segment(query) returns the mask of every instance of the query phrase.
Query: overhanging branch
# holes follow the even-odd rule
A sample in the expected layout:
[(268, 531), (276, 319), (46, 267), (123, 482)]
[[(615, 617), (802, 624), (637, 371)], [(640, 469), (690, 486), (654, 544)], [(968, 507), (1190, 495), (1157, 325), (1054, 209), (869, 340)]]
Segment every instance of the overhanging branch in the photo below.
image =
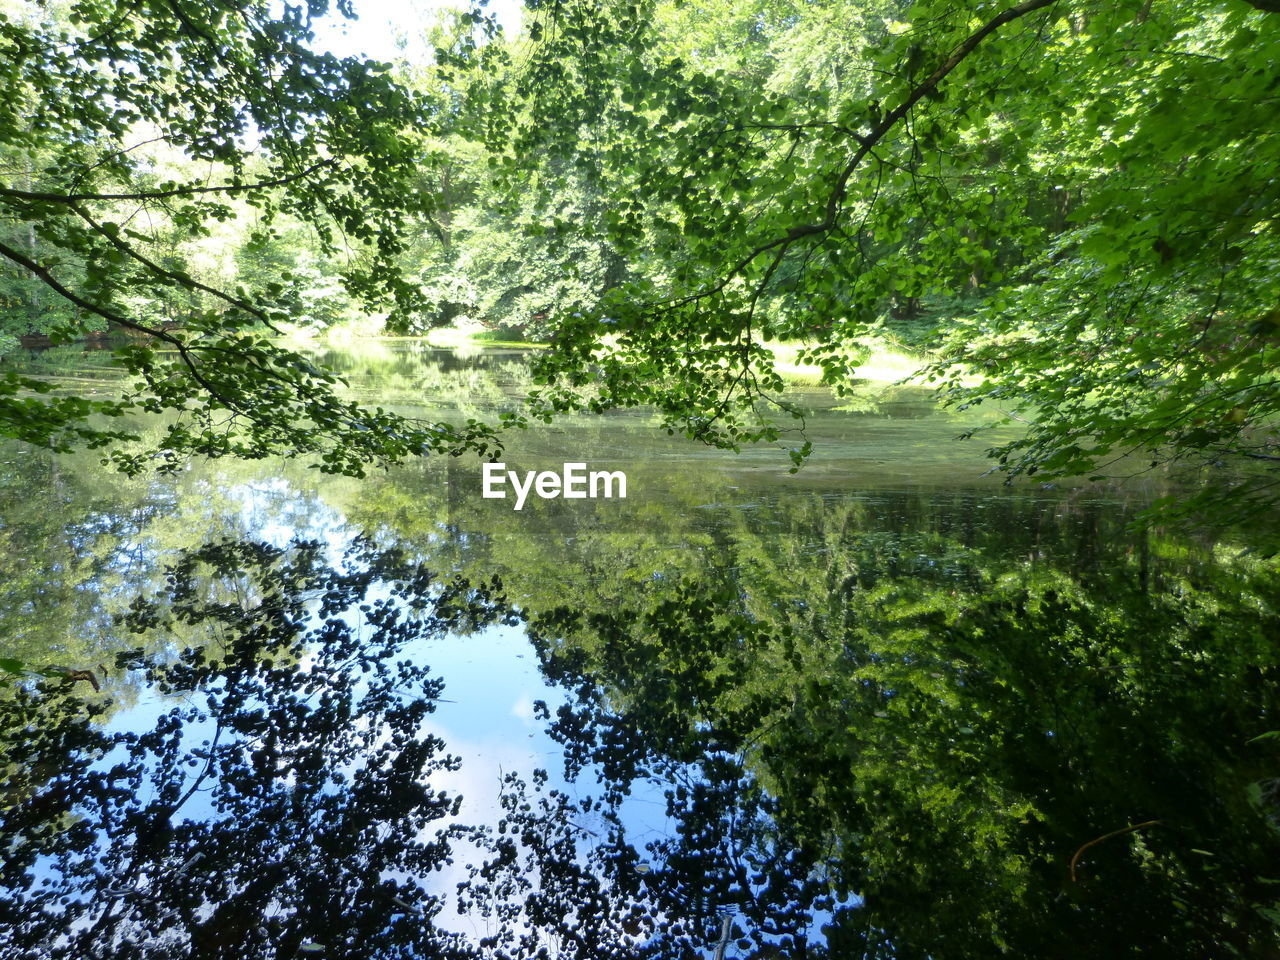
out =
[(142, 265), (155, 274), (189, 290), (207, 293), (253, 316), (276, 333), (280, 332), (267, 313), (244, 300), (201, 282), (184, 273), (166, 269), (120, 239), (118, 235), (99, 223), (82, 207), (77, 204), (68, 204), (69, 208), (88, 223), (95, 231), (119, 250)]
[(191, 185), (159, 191), (110, 194), (92, 193), (72, 193), (68, 194), (26, 191), (0, 186), (0, 197), (6, 196), (21, 200), (71, 204), (88, 201), (155, 200), (209, 193), (239, 193), (282, 186), (303, 179), (322, 168), (336, 163), (336, 158), (327, 158), (316, 163), (299, 172), (272, 180), (243, 184), (231, 184), (216, 186)]
[(257, 420), (250, 409), (224, 394), (204, 377), (191, 355), (191, 350), (183, 339), (163, 330), (150, 327), (132, 320), (120, 314), (102, 307), (79, 295), (65, 286), (45, 266), (0, 241), (0, 254), (26, 269), (67, 300), (85, 310), (116, 324), (140, 332), (169, 344), (174, 347), (193, 380), (212, 397), (233, 413), (239, 413), (252, 420)]
[[(918, 103), (937, 89), (940, 83), (986, 39), (1002, 27), (1031, 13), (1055, 4), (1059, 0), (1025, 0), (994, 17), (954, 48), (943, 63), (910, 91), (898, 106), (884, 115), (865, 137), (858, 138), (859, 146), (840, 173), (828, 200), (823, 221), (818, 223), (800, 225), (790, 228), (785, 234), (755, 248), (733, 266), (719, 282), (700, 292), (677, 300), (673, 305), (689, 303), (718, 293), (763, 254), (781, 247), (783, 253), (796, 241), (808, 236), (826, 234), (835, 228), (850, 178), (879, 142), (899, 124)], [(1260, 3), (1280, 4), (1280, 0), (1256, 0)]]

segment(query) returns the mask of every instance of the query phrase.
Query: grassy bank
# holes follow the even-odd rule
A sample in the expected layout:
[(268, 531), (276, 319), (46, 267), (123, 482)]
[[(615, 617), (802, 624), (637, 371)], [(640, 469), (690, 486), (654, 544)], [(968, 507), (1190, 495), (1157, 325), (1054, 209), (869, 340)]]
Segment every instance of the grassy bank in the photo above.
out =
[[(868, 336), (858, 339), (848, 350), (850, 367), (855, 379), (886, 383), (894, 383), (911, 379), (932, 359), (923, 352), (914, 350), (888, 338)], [(816, 365), (804, 362), (798, 357), (806, 345), (796, 342), (769, 342), (765, 344), (774, 355), (776, 369), (786, 382), (798, 385), (818, 385), (822, 379), (822, 369)]]

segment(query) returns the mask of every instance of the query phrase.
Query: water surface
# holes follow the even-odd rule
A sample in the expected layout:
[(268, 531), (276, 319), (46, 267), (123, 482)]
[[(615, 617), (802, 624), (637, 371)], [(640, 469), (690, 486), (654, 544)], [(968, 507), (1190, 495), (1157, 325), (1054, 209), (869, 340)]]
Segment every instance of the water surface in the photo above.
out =
[[(303, 461), (195, 464), (178, 476), (128, 479), (102, 471), (93, 452), (54, 458), (12, 444), (0, 450), (0, 656), (46, 672), (1, 690), (2, 956), (693, 957), (1274, 956), (1280, 868), (1276, 706), (1277, 576), (1254, 530), (1132, 529), (1131, 520), (1153, 498), (1179, 489), (1161, 474), (1109, 487), (1006, 487), (986, 474), (985, 439), (957, 440), (977, 415), (940, 412), (921, 389), (867, 384), (852, 402), (797, 389), (815, 459), (795, 476), (783, 450), (765, 445), (734, 455), (663, 435), (645, 411), (570, 418), (511, 437), (504, 459), (518, 470), (558, 468), (566, 459), (628, 473), (627, 500), (531, 500), (523, 511), (478, 497), (479, 462), (426, 460), (355, 480), (322, 476)], [(427, 418), (493, 416), (530, 385), (526, 354), (512, 349), (451, 353), (400, 340), (328, 351), (358, 396)], [(55, 380), (110, 391), (114, 375), (97, 354), (67, 348), (23, 359)]]

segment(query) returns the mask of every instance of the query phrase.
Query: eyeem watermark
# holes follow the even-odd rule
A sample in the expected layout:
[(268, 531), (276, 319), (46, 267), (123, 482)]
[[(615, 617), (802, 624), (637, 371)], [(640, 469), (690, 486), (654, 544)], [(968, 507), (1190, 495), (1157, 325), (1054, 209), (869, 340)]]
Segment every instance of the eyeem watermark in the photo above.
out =
[(514, 510), (521, 511), (531, 491), (542, 499), (579, 499), (614, 498), (625, 499), (627, 495), (627, 479), (624, 471), (593, 471), (588, 474), (586, 462), (564, 463), (561, 471), (526, 471), (522, 479), (517, 471), (507, 471), (505, 463), (484, 463), (482, 495), (486, 499), (507, 499), (509, 486), (514, 495)]

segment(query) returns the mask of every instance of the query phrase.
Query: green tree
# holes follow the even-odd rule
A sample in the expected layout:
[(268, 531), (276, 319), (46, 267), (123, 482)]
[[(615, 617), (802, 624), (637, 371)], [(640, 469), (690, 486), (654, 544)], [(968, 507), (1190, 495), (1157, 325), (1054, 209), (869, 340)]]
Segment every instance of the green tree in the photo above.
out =
[[(244, 456), (318, 454), (321, 470), (360, 474), (367, 463), (442, 450), (488, 449), (493, 435), (488, 428), (415, 422), (342, 399), (337, 377), (267, 336), (306, 305), (289, 296), (292, 273), (252, 277), (230, 288), (205, 283), (174, 256), (173, 241), (207, 236), (220, 224), (253, 210), (258, 232), (270, 237), (277, 222), (305, 223), (324, 258), (346, 245), (351, 253), (341, 279), (348, 295), (367, 309), (388, 311), (393, 326), (424, 307), (422, 291), (406, 279), (398, 262), (406, 220), (430, 213), (435, 199), (420, 189), (417, 173), (434, 120), (423, 100), (388, 76), (388, 65), (313, 52), (310, 25), (330, 7), (322, 0), (277, 11), (264, 1), (112, 3), (83, 0), (55, 14), (43, 7), (0, 19), (0, 56), (8, 94), (0, 111), (0, 153), (23, 161), (23, 176), (0, 179), (0, 211), (33, 238), (26, 246), (0, 235), (0, 257), (69, 305), (49, 331), (59, 340), (106, 323), (136, 337), (116, 354), (136, 382), (117, 400), (40, 396), (48, 387), (12, 371), (0, 383), (0, 423), (9, 435), (62, 450), (80, 442), (100, 446), (138, 438), (136, 430), (118, 418), (138, 413), (167, 413), (165, 436), (149, 450), (114, 448), (110, 459), (132, 473), (153, 462), (171, 468), (188, 454)], [(159, 149), (175, 153), (177, 164), (156, 163)], [(102, 426), (95, 414), (117, 418), (115, 426)]]
[[(106, 322), (142, 338), (120, 354), (140, 384), (117, 401), (29, 396), (39, 386), (16, 375), (6, 379), (3, 419), (11, 434), (51, 446), (122, 441), (131, 431), (89, 424), (90, 415), (179, 410), (159, 457), (168, 466), (184, 454), (320, 453), (323, 469), (360, 473), (366, 463), (434, 450), (493, 447), (489, 427), (413, 424), (336, 399), (333, 376), (263, 336), (282, 318), (324, 313), (331, 270), (356, 308), (385, 310), (390, 329), (411, 332), (467, 316), (554, 340), (529, 401), (532, 416), (652, 403), (668, 429), (723, 446), (779, 437), (790, 413), (768, 344), (794, 340), (839, 391), (856, 379), (857, 339), (878, 328), (907, 331), (938, 351), (929, 372), (950, 402), (994, 404), (1029, 430), (991, 451), (1009, 477), (1097, 476), (1170, 460), (1227, 467), (1245, 507), (1270, 503), (1276, 439), (1276, 163), (1270, 111), (1278, 58), (1270, 3), (1220, 0), (1181, 4), (1025, 1), (987, 8), (951, 1), (691, 4), (587, 0), (531, 5), (521, 37), (500, 38), (474, 10), (434, 31), (435, 59), (394, 80), (382, 65), (313, 52), (309, 24), (328, 7), (318, 0), (275, 17), (264, 3), (148, 3), (124, 7), (85, 1), (59, 15), (6, 19), (2, 34), (13, 94), (0, 117), (0, 150), (13, 166), (0, 195), (13, 228), (1, 251), (23, 284), (41, 283), (70, 307), (28, 309), (60, 337)], [(206, 282), (185, 265), (190, 238), (250, 213), (266, 247), (245, 249), (245, 263), (279, 241), (289, 256), (242, 272), (243, 289)], [(183, 163), (156, 167), (140, 140), (159, 138)], [(297, 224), (314, 233), (315, 250), (299, 261), (287, 234)], [(138, 471), (146, 456), (116, 451), (118, 464)]]
[[(598, 225), (633, 267), (634, 278), (605, 296), (597, 310), (561, 316), (534, 411), (651, 403), (673, 430), (723, 446), (778, 435), (772, 340), (804, 340), (832, 386), (844, 390), (855, 375), (848, 344), (877, 325), (932, 311), (942, 328), (932, 374), (952, 403), (992, 403), (1030, 426), (1025, 436), (992, 451), (1009, 476), (1099, 475), (1172, 459), (1230, 466), (1275, 460), (1277, 327), (1276, 152), (1271, 116), (1279, 59), (1271, 4), (1239, 2), (1080, 4), (1035, 0), (993, 6), (928, 0), (909, 4), (762, 4), (731, 14), (712, 2), (685, 7), (585, 2), (538, 9), (525, 85), (538, 92), (510, 139), (509, 162), (518, 167), (523, 149), (602, 158), (606, 196)], [(1272, 473), (1252, 473), (1240, 497), (1271, 497)], [(578, 392), (587, 381), (604, 388), (588, 400)]]

